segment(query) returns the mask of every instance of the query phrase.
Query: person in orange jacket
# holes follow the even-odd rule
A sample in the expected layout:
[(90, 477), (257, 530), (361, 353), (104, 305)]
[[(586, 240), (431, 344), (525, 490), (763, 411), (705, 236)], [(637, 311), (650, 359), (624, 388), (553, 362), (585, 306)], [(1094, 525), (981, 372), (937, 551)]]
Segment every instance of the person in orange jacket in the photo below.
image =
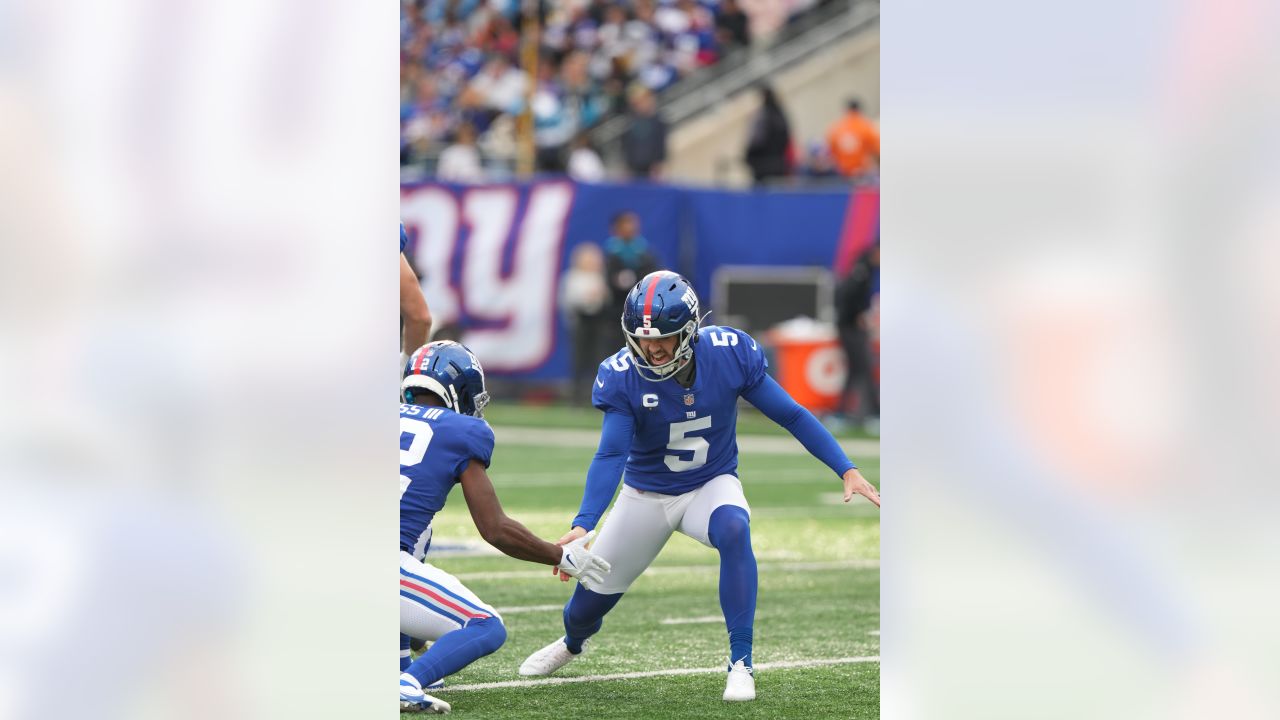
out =
[(862, 114), (860, 102), (856, 99), (850, 99), (847, 105), (847, 112), (829, 128), (827, 135), (827, 142), (836, 167), (843, 176), (850, 177), (874, 169), (879, 164), (879, 132), (875, 125)]

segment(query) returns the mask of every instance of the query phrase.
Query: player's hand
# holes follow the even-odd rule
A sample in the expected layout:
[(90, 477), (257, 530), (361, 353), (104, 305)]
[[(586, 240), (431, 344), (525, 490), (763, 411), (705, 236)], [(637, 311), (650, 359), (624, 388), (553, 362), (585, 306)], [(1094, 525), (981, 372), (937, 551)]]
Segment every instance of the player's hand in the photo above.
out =
[(588, 531), (581, 527), (576, 526), (554, 543), (557, 545), (564, 545), (574, 541), (588, 534)]
[[(587, 530), (581, 527), (576, 526), (554, 543), (562, 546), (588, 534)], [(557, 565), (553, 569), (553, 575), (559, 575), (562, 582), (567, 582), (572, 578), (566, 573), (562, 572)]]
[(594, 536), (595, 532), (590, 532), (564, 545), (562, 557), (558, 567), (561, 574), (578, 579), (588, 589), (602, 582), (604, 577), (610, 571), (610, 564), (587, 548), (587, 545)]
[(881, 505), (879, 495), (875, 488), (863, 477), (858, 469), (852, 468), (843, 475), (844, 495), (844, 502), (849, 502), (855, 494), (864, 496), (877, 507)]

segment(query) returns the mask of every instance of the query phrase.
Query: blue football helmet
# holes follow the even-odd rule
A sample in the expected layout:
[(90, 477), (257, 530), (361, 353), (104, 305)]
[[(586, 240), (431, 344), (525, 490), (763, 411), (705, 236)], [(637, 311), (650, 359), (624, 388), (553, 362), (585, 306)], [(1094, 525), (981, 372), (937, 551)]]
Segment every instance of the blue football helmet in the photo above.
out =
[(414, 403), (417, 394), (428, 391), (441, 399), (447, 408), (462, 414), (480, 417), (490, 398), (485, 388), (484, 372), (477, 358), (470, 350), (460, 343), (442, 340), (426, 344), (413, 353), (404, 369), (402, 385), (402, 397), (405, 402)]
[[(694, 345), (701, 319), (698, 299), (690, 283), (679, 274), (669, 271), (657, 271), (643, 277), (629, 293), (625, 301), (621, 322), (627, 344), (640, 377), (654, 382), (663, 380), (680, 371), (692, 361)], [(679, 339), (671, 360), (657, 365), (651, 364), (639, 344), (638, 340), (668, 337), (676, 334)]]

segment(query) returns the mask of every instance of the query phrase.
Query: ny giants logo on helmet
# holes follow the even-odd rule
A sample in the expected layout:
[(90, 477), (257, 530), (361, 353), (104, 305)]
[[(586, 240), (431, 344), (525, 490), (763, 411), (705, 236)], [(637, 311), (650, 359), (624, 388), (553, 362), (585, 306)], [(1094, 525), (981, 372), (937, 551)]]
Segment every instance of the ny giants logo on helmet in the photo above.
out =
[(696, 295), (691, 287), (686, 287), (681, 299), (684, 304), (688, 307), (693, 317), (697, 317), (698, 313), (698, 301)]

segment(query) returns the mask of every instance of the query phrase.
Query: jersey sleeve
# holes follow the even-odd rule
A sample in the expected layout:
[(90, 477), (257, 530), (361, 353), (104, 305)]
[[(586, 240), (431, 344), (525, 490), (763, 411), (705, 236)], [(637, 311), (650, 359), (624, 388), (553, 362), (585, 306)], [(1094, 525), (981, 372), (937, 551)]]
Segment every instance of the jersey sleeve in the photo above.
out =
[(579, 512), (571, 524), (589, 531), (594, 529), (614, 495), (622, 476), (634, 434), (634, 419), (632, 414), (606, 410), (603, 422), (601, 437), (597, 451), (589, 467), (582, 501)]
[(744, 393), (749, 392), (759, 386), (767, 376), (768, 361), (762, 348), (757, 341), (748, 334), (740, 330), (734, 329), (728, 329), (737, 336), (737, 343), (730, 346), (730, 350), (735, 354), (742, 372), (743, 379), (740, 392)]
[(402, 222), (400, 224), (400, 252), (403, 253), (408, 243), (408, 239), (406, 231), (404, 226)]
[(455, 470), (454, 476), (459, 477), (472, 459), (480, 461), (487, 469), (490, 465), (495, 444), (494, 433), (489, 425), (482, 420), (474, 419), (474, 422), (468, 423), (469, 427), (464, 435), (466, 444), (464, 450), (460, 455), (459, 465)]
[(757, 386), (743, 393), (743, 397), (773, 421), (788, 430), (811, 454), (829, 467), (839, 476), (856, 466), (845, 454), (843, 449), (831, 434), (808, 410), (801, 406), (773, 379), (765, 376)]
[[(598, 368), (597, 375), (593, 382), (592, 393), (592, 406), (606, 413), (611, 411), (631, 414), (631, 409), (627, 399), (627, 394), (624, 382), (626, 369), (629, 369), (629, 355), (623, 354), (614, 356), (602, 362)], [(619, 365), (624, 369), (618, 370)]]

